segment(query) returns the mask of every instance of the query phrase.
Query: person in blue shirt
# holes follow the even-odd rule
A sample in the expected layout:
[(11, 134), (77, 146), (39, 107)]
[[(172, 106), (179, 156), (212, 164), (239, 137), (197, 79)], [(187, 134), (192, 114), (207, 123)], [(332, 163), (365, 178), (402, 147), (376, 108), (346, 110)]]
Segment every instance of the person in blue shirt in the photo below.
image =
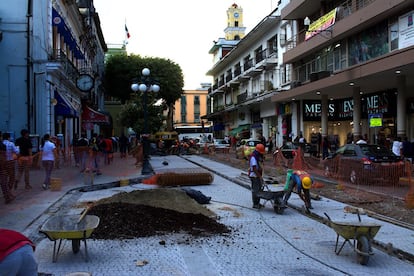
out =
[(309, 209), (313, 209), (311, 204), (310, 189), (312, 185), (313, 181), (311, 176), (310, 175), (310, 174), (305, 171), (295, 170), (297, 171), (293, 171), (292, 175), (290, 176), (290, 180), (288, 180), (289, 185), (285, 191), (284, 199), (284, 203), (286, 206), (289, 199), (294, 188), (295, 187), (296, 187), (297, 193), (302, 200), (304, 201), (307, 211), (309, 211)]
[(256, 195), (262, 188), (263, 174), (262, 176), (263, 169), (262, 165), (263, 161), (263, 157), (265, 153), (265, 148), (264, 144), (257, 144), (255, 149), (251, 155), (249, 161), (249, 170), (248, 174), (251, 181), (251, 188), (252, 194), (253, 208), (259, 209), (263, 206), (260, 203), (260, 198)]

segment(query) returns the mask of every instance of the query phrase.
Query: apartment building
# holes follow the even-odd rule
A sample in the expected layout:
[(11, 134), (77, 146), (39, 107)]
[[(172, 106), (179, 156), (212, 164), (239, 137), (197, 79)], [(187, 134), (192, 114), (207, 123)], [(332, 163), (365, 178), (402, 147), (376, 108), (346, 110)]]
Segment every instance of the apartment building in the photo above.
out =
[(180, 134), (187, 136), (196, 137), (204, 133), (209, 133), (213, 131), (212, 123), (204, 118), (207, 113), (207, 104), (208, 90), (212, 85), (209, 83), (202, 83), (200, 88), (193, 90), (184, 90), (180, 98), (176, 101), (174, 105), (173, 122), (174, 129)]
[(109, 123), (108, 116), (97, 110), (103, 108), (103, 92), (101, 84), (104, 67), (104, 54), (107, 49), (100, 25), (99, 16), (94, 7), (92, 0), (40, 0), (36, 1), (17, 0), (0, 2), (0, 30), (2, 34), (2, 39), (0, 43), (0, 81), (2, 89), (0, 91), (0, 108), (2, 112), (0, 119), (0, 130), (10, 132), (13, 137), (18, 136), (21, 129), (28, 129), (34, 138), (35, 147), (39, 143), (35, 138), (48, 133), (61, 139), (63, 144), (67, 149), (75, 134), (80, 135), (81, 131), (99, 132), (99, 125)]
[[(282, 56), (286, 39), (285, 33), (291, 30), (289, 23), (281, 20), (279, 8), (283, 5), (283, 1), (279, 1), (279, 6), (254, 27), (249, 33), (239, 40), (218, 39), (209, 52), (214, 55), (214, 64), (207, 74), (213, 76), (214, 83), (209, 92), (209, 107), (207, 116), (215, 125), (221, 127), (223, 135), (232, 135), (240, 138), (257, 138), (263, 136), (267, 138), (271, 136), (281, 144), (283, 139), (280, 129), (282, 125), (282, 117), (287, 111), (279, 109), (278, 105), (271, 101), (271, 97), (281, 91), (290, 87), (289, 65), (282, 64)], [(241, 15), (242, 9), (236, 12)], [(233, 13), (231, 9), (226, 13)], [(242, 22), (237, 23), (242, 27)]]
[(411, 141), (414, 137), (414, 0), (366, 0), (318, 1), (295, 0), (290, 2), (281, 9), (281, 20), (290, 22), (291, 32), (286, 34), (286, 51), (283, 55), (283, 63), (291, 65), (291, 88), (272, 96), (271, 102), (288, 107), (292, 113), (292, 117), (286, 117), (293, 132), (303, 131), (305, 138), (310, 139), (318, 132), (341, 144), (351, 140), (353, 135), (367, 134), (370, 142), (383, 143), (390, 137), (407, 136)]

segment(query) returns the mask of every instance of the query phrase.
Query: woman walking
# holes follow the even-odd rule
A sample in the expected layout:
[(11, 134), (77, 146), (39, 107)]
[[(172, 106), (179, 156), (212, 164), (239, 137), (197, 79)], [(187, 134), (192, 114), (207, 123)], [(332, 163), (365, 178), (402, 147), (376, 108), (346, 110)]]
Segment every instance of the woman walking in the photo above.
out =
[(41, 187), (45, 190), (49, 189), (50, 185), (50, 180), (52, 171), (54, 167), (55, 155), (56, 157), (57, 152), (56, 145), (50, 141), (50, 136), (49, 134), (45, 134), (42, 140), (41, 150), (42, 154), (42, 166), (44, 167), (45, 171), (45, 179)]

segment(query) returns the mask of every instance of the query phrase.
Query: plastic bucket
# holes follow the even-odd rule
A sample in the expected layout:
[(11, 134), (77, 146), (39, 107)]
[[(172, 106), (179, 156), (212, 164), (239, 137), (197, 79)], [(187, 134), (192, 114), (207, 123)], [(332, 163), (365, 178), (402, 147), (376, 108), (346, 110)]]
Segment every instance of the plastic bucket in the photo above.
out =
[(120, 187), (127, 186), (129, 185), (129, 179), (121, 179), (120, 182)]
[(85, 171), (83, 174), (84, 185), (93, 185), (94, 183), (94, 173), (90, 171)]
[(53, 191), (59, 191), (61, 190), (62, 180), (61, 178), (51, 178), (50, 181), (50, 190)]

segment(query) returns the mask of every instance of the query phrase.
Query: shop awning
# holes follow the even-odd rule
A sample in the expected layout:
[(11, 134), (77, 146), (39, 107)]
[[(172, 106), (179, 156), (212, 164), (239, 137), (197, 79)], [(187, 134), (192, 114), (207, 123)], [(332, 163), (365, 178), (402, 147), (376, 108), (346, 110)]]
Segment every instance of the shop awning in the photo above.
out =
[(110, 122), (108, 116), (87, 106), (86, 105), (83, 107), (82, 116), (82, 123), (108, 123)]
[(230, 132), (231, 135), (235, 136), (239, 133), (246, 130), (249, 131), (250, 129), (250, 125), (248, 124), (244, 124), (246, 125), (241, 125), (237, 127), (232, 129)]
[(66, 117), (78, 117), (79, 115), (78, 113), (69, 100), (68, 100), (56, 90), (54, 92), (54, 97), (56, 100), (55, 111), (55, 115), (58, 115)]

